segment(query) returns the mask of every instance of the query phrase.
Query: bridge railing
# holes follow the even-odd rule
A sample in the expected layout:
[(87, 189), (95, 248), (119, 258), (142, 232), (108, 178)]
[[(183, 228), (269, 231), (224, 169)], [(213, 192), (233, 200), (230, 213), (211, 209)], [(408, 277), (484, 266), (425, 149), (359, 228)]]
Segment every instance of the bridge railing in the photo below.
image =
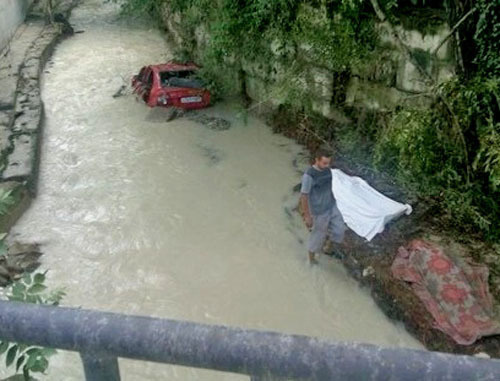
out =
[(118, 357), (244, 374), (252, 379), (345, 380), (500, 380), (500, 361), (409, 349), (383, 348), (374, 345), (327, 341), (310, 337), (202, 324), (190, 322), (119, 314), (88, 310), (0, 301), (0, 339), (34, 345), (80, 352), (87, 381), (113, 381), (120, 380)]

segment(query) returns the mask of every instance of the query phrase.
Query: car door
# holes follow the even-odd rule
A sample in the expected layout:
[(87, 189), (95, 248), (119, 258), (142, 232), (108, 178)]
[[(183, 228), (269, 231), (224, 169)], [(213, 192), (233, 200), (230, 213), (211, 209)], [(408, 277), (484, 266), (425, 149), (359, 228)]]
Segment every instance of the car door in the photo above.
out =
[(140, 94), (145, 103), (148, 103), (153, 85), (153, 71), (150, 67), (145, 71), (144, 75), (144, 79), (141, 90), (141, 94)]
[(142, 67), (138, 74), (132, 77), (132, 84), (133, 92), (135, 93), (139, 93), (140, 88), (144, 79), (144, 74), (146, 70), (146, 67)]

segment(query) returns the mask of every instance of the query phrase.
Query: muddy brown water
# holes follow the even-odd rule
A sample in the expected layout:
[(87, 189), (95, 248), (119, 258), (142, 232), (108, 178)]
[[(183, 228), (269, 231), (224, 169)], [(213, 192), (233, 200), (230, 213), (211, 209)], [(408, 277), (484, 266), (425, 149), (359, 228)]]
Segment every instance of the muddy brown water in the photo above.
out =
[[(235, 106), (227, 102), (200, 112), (206, 115), (223, 118), (231, 122), (231, 129), (219, 131), (211, 129), (192, 118), (180, 118), (167, 123), (165, 111), (149, 109), (129, 95), (113, 99), (113, 94), (143, 65), (170, 59), (169, 49), (159, 31), (146, 26), (118, 20), (116, 5), (89, 0), (74, 10), (71, 21), (75, 28), (84, 32), (62, 42), (47, 67), (42, 89), (46, 115), (38, 197), (13, 230), (15, 238), (43, 243), (43, 269), (49, 269), (48, 282), (50, 287), (66, 287), (64, 305), (285, 332), (335, 339), (374, 343), (385, 346), (422, 347), (404, 329), (386, 318), (365, 290), (360, 289), (336, 260), (322, 258), (318, 266), (310, 267), (307, 262), (305, 244), (307, 233), (296, 214), (287, 213), (297, 201), (292, 189), (300, 180), (300, 172), (291, 164), (299, 157), (300, 171), (305, 167), (304, 152), (293, 141), (273, 133), (260, 121), (250, 117), (246, 123)], [(248, 379), (235, 375), (120, 359), (123, 380), (221, 380)], [(81, 365), (77, 354), (61, 352), (52, 360), (47, 380), (83, 380)]]

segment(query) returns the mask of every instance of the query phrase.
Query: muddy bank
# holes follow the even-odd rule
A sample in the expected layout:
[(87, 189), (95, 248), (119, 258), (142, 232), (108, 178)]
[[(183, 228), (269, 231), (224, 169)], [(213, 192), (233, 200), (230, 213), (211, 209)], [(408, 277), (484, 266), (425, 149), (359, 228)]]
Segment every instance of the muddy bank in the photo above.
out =
[[(489, 281), (490, 291), (498, 305), (500, 298), (500, 279), (496, 261), (495, 248), (472, 236), (457, 236), (456, 232), (447, 229), (445, 218), (435, 213), (436, 209), (429, 200), (423, 200), (399, 187), (391, 178), (350, 156), (348, 152), (342, 152), (335, 142), (335, 132), (337, 128), (333, 123), (320, 117), (313, 121), (287, 110), (260, 105), (256, 112), (260, 116), (265, 118), (274, 131), (297, 140), (312, 152), (320, 146), (330, 146), (334, 152), (334, 165), (349, 174), (362, 177), (373, 187), (395, 200), (412, 204), (413, 213), (389, 224), (383, 233), (376, 236), (371, 242), (367, 242), (351, 231), (347, 233), (346, 244), (343, 248), (344, 254), (343, 263), (350, 274), (363, 286), (369, 289), (372, 296), (378, 305), (389, 318), (403, 323), (408, 331), (418, 339), (430, 350), (472, 355), (480, 353), (485, 353), (492, 357), (500, 358), (500, 338), (496, 336), (484, 337), (472, 345), (466, 346), (457, 344), (448, 336), (433, 327), (434, 319), (411, 289), (409, 284), (396, 279), (392, 276), (391, 267), (397, 249), (415, 238), (426, 238), (446, 248), (453, 247), (453, 253), (487, 265), (490, 271)], [(298, 192), (300, 188), (296, 186), (294, 190)]]

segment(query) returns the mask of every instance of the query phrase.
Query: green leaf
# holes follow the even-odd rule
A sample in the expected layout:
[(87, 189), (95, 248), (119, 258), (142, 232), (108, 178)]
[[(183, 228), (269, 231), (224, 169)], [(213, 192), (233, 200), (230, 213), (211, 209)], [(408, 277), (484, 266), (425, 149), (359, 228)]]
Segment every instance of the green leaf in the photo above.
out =
[(41, 351), (42, 355), (48, 357), (55, 355), (57, 353), (56, 349), (52, 348), (43, 348)]
[(34, 275), (34, 282), (38, 284), (40, 284), (44, 283), (45, 279), (45, 273), (38, 273)]
[(25, 359), (25, 356), (23, 355), (19, 357), (16, 363), (16, 374), (23, 363)]
[(2, 341), (1, 343), (0, 341), (0, 355), (4, 353), (8, 348), (9, 344), (10, 343), (6, 341)]
[(39, 357), (39, 353), (32, 353), (34, 354), (30, 354), (24, 368), (28, 370), (31, 370), (34, 365)]
[(26, 290), (26, 286), (22, 283), (18, 281), (12, 285), (12, 294), (18, 296), (23, 296), (23, 295)]
[(34, 348), (31, 348), (26, 351), (26, 355), (30, 356), (34, 355), (38, 355), (41, 354), (42, 348), (36, 347), (32, 347)]
[(48, 303), (52, 303), (52, 305), (58, 305), (60, 301), (66, 294), (66, 293), (63, 289), (59, 289), (52, 292), (49, 296), (46, 301)]
[(17, 353), (18, 347), (17, 345), (14, 345), (9, 348), (9, 349), (6, 356), (6, 367), (9, 367), (13, 362), (15, 358)]
[(22, 281), (23, 279), (23, 281), (26, 285), (30, 285), (32, 282), (32, 278), (30, 273), (26, 272), (23, 276)]
[(47, 359), (43, 357), (39, 357), (31, 368), (32, 373), (33, 372), (37, 372), (42, 373), (47, 369), (48, 365), (48, 361)]
[(9, 295), (7, 297), (9, 301), (24, 301), (24, 294), (23, 296)]
[(47, 288), (45, 285), (37, 283), (34, 284), (34, 285), (29, 288), (27, 292), (31, 294), (33, 294), (38, 293), (43, 291)]

